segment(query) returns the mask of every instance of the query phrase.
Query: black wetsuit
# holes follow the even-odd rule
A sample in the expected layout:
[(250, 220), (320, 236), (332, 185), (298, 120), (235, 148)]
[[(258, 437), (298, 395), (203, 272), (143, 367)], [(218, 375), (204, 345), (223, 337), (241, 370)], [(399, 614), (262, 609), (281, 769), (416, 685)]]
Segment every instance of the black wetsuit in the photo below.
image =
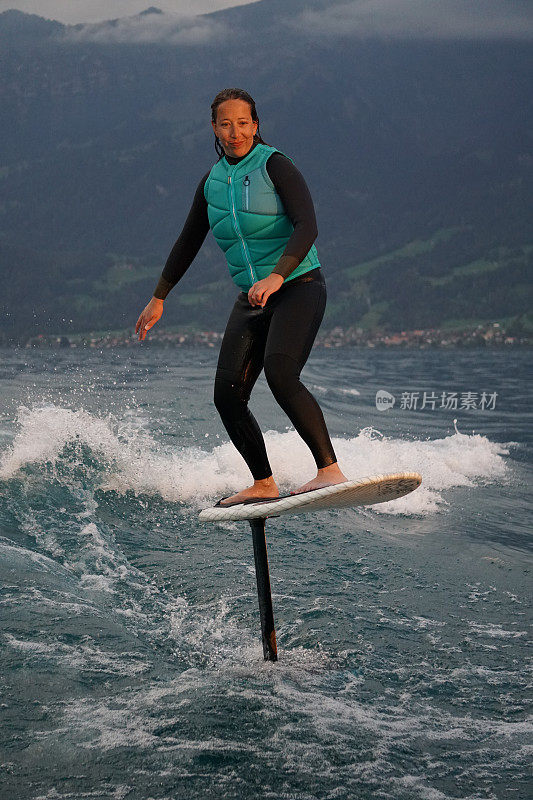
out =
[[(262, 369), (275, 398), (313, 454), (317, 467), (322, 468), (337, 461), (321, 410), (316, 400), (299, 379), (300, 373), (308, 357), (321, 322), (326, 304), (326, 288), (322, 270), (318, 267), (285, 283), (275, 292), (271, 294), (263, 307), (250, 305), (247, 292), (240, 292), (228, 320), (219, 355), (214, 390), (214, 402), (232, 442), (245, 460), (256, 480), (269, 477), (272, 473), (261, 431), (247, 404), (253, 387)], [(294, 227), (283, 253), (273, 271), (286, 278), (297, 267), (308, 252), (317, 235), (314, 207), (308, 188), (301, 174), (288, 158), (280, 153), (273, 153), (267, 161), (267, 171)], [(185, 225), (168, 258), (153, 296), (163, 299), (184, 274), (194, 259), (209, 230), (206, 201), (203, 190), (208, 172), (199, 184)], [(225, 156), (230, 164), (235, 164), (242, 159)]]

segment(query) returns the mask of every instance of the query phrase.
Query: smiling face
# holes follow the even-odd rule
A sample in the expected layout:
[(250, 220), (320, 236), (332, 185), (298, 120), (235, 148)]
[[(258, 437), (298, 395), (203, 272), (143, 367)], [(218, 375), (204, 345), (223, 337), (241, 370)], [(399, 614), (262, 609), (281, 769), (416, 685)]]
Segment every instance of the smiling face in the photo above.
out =
[(236, 157), (240, 157), (246, 155), (253, 145), (253, 139), (258, 127), (258, 123), (253, 121), (251, 115), (251, 107), (246, 101), (238, 99), (225, 100), (218, 108), (216, 124), (212, 122), (212, 127), (222, 146), (226, 155)]

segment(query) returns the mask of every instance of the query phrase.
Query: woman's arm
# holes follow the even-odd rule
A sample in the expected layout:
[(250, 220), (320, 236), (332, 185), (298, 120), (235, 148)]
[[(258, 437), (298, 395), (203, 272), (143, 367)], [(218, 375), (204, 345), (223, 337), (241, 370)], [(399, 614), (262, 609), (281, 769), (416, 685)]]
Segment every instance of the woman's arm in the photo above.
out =
[(267, 171), (293, 225), (294, 229), (280, 258), (273, 272), (287, 278), (300, 263), (307, 254), (318, 234), (315, 212), (313, 203), (309, 189), (301, 173), (289, 159), (281, 153), (277, 152), (271, 155), (267, 162)]
[(155, 298), (164, 300), (170, 291), (183, 276), (195, 258), (209, 230), (209, 222), (207, 212), (207, 204), (204, 194), (204, 187), (209, 171), (202, 179), (197, 187), (191, 207), (183, 228), (168, 257), (154, 293)]
[(153, 296), (141, 313), (136, 323), (135, 332), (139, 334), (139, 341), (143, 341), (147, 333), (161, 317), (163, 313), (164, 300), (172, 288), (182, 277), (196, 256), (209, 230), (209, 224), (207, 212), (207, 205), (204, 195), (204, 185), (209, 173), (202, 178), (196, 190), (191, 208), (181, 233), (174, 245), (169, 255)]

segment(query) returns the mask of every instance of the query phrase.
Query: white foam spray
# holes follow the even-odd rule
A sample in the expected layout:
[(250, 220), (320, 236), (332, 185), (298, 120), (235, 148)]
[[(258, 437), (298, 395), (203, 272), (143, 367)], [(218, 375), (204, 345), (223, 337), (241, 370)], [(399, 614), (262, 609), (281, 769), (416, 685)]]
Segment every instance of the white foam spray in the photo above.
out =
[[(51, 404), (31, 408), (20, 407), (17, 419), (18, 428), (12, 442), (0, 456), (0, 479), (8, 480), (18, 475), (30, 464), (46, 465), (55, 477), (65, 481), (65, 465), (90, 470), (85, 459), (88, 450), (100, 468), (94, 472), (94, 488), (123, 494), (129, 491), (139, 494), (158, 495), (169, 502), (181, 502), (200, 508), (219, 494), (230, 492), (250, 483), (250, 475), (244, 462), (230, 441), (210, 449), (200, 446), (171, 447), (158, 441), (146, 429), (146, 421), (140, 416), (97, 416), (82, 409), (74, 410)], [(454, 488), (501, 480), (508, 470), (504, 457), (508, 454), (510, 445), (495, 443), (480, 434), (465, 435), (457, 431), (443, 438), (430, 440), (407, 440), (386, 437), (374, 428), (364, 428), (354, 437), (334, 438), (333, 443), (342, 469), (350, 480), (376, 475), (405, 471), (418, 471), (423, 477), (422, 488), (399, 500), (373, 507), (377, 513), (424, 515), (434, 513), (446, 503), (446, 492)], [(314, 473), (314, 462), (308, 449), (295, 430), (280, 432), (271, 430), (265, 433), (266, 447), (281, 491), (286, 491), (308, 480)]]

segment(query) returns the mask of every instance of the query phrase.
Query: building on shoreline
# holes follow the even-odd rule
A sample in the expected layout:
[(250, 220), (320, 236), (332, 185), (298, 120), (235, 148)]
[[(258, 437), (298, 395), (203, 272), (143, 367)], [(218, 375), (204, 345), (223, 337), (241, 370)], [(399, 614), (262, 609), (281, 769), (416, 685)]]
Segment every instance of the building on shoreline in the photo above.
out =
[[(318, 333), (315, 346), (327, 348), (350, 347), (440, 348), (444, 347), (531, 346), (533, 338), (528, 334), (512, 335), (496, 322), (479, 325), (475, 329), (463, 330), (419, 329), (396, 332), (374, 330), (370, 331), (354, 326), (343, 328), (339, 326)], [(47, 335), (41, 334), (16, 341), (0, 341), (0, 345), (30, 348), (98, 348), (129, 347), (139, 345), (138, 336), (130, 331), (62, 335)], [(143, 345), (168, 347), (189, 346), (214, 348), (220, 345), (223, 334), (217, 331), (170, 331), (162, 329), (150, 333)]]

